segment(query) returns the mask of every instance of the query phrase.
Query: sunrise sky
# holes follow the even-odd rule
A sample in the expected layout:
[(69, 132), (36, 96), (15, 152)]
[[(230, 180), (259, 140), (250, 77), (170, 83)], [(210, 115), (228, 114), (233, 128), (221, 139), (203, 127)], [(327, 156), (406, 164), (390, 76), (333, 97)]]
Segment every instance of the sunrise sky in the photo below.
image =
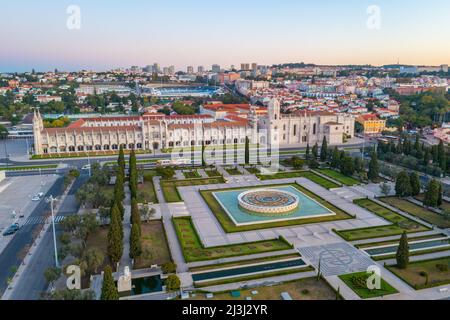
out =
[[(177, 69), (184, 69), (188, 65), (209, 67), (216, 62), (226, 68), (232, 64), (239, 66), (241, 62), (268, 64), (291, 62), (309, 62), (319, 64), (369, 64), (378, 65), (394, 63), (430, 65), (450, 64), (450, 1), (438, 0), (314, 0), (231, 0), (223, 1), (201, 0), (130, 0), (126, 1), (86, 0), (17, 0), (0, 3), (0, 71), (28, 71), (34, 68), (40, 71), (57, 69), (71, 71), (82, 69), (103, 70), (134, 65), (143, 66), (157, 62), (161, 65), (175, 65)], [(70, 30), (65, 26), (69, 16), (66, 12), (68, 5), (78, 5), (81, 10), (81, 30)], [(377, 5), (381, 10), (380, 30), (369, 29), (367, 9), (370, 5)]]

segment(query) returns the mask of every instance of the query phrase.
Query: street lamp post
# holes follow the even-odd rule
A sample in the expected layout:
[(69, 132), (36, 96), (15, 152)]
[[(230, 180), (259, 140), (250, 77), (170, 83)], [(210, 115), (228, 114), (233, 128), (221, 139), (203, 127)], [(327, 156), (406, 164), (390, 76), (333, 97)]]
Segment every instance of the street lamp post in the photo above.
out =
[(90, 178), (91, 176), (91, 164), (90, 160), (89, 151), (87, 152), (88, 160), (88, 172)]
[(53, 235), (54, 246), (55, 264), (56, 268), (59, 268), (58, 256), (57, 249), (56, 236), (55, 225), (55, 221), (54, 212), (53, 203), (56, 199), (51, 195), (50, 196), (50, 202), (52, 219)]

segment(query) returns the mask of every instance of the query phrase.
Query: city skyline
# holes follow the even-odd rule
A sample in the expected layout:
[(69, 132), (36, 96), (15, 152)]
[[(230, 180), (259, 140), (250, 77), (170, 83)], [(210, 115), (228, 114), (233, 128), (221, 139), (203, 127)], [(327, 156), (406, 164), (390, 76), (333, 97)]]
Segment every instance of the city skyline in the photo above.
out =
[[(439, 1), (376, 1), (342, 1), (338, 4), (328, 0), (318, 2), (285, 0), (280, 2), (260, 3), (252, 0), (244, 2), (210, 3), (202, 0), (185, 3), (177, 0), (147, 3), (137, 0), (129, 2), (109, 4), (105, 1), (90, 2), (82, 0), (75, 3), (80, 8), (80, 29), (71, 30), (67, 28), (67, 21), (72, 15), (67, 13), (67, 8), (74, 3), (65, 0), (55, 4), (47, 0), (37, 4), (26, 1), (4, 3), (0, 18), (0, 36), (3, 46), (0, 56), (0, 72), (29, 71), (33, 68), (40, 72), (55, 69), (74, 71), (84, 69), (101, 71), (134, 65), (143, 66), (157, 62), (162, 66), (175, 65), (177, 70), (186, 70), (187, 66), (204, 66), (208, 69), (216, 63), (224, 67), (255, 62), (265, 65), (294, 62), (313, 63), (323, 65), (371, 64), (380, 65), (397, 63), (415, 65), (434, 65), (449, 64), (450, 44), (444, 41), (450, 27), (450, 22), (446, 17), (450, 4)], [(381, 11), (377, 21), (376, 10), (370, 9), (374, 5)]]

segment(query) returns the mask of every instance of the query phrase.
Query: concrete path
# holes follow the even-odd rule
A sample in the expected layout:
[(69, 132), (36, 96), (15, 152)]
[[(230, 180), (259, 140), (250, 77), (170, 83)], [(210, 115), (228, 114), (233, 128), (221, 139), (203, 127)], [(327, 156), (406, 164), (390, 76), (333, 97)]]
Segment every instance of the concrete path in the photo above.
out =
[(185, 262), (181, 247), (179, 243), (175, 229), (172, 222), (172, 216), (169, 209), (168, 205), (165, 200), (162, 190), (161, 191), (160, 177), (153, 177), (153, 181), (156, 193), (160, 206), (164, 228), (165, 230), (172, 258), (176, 264), (178, 273), (183, 273), (188, 271), (188, 267)]
[(206, 173), (204, 169), (197, 169), (197, 171), (201, 176), (203, 178), (209, 178), (208, 174)]
[(245, 288), (254, 288), (258, 287), (274, 285), (290, 281), (313, 277), (317, 275), (316, 271), (309, 271), (307, 272), (303, 272), (284, 275), (252, 280), (246, 281), (227, 284), (205, 287), (201, 288), (202, 291), (211, 292), (221, 292), (226, 291), (237, 290)]
[(132, 260), (130, 257), (130, 242), (131, 226), (130, 222), (131, 212), (131, 196), (129, 188), (129, 184), (127, 181), (124, 185), (125, 199), (123, 203), (124, 207), (123, 232), (124, 230), (123, 247), (123, 254), (121, 259), (119, 263), (119, 267), (118, 271), (121, 273), (124, 272), (124, 269), (127, 265), (132, 270)]

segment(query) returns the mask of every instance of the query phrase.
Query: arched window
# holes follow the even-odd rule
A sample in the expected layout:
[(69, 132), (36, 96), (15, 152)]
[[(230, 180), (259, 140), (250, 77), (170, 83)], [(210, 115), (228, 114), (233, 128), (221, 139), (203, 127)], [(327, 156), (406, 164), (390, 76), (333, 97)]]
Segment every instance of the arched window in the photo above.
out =
[(313, 135), (317, 134), (316, 133), (316, 131), (317, 127), (315, 123), (313, 126)]
[(296, 136), (297, 132), (297, 125), (294, 125), (293, 129), (294, 131), (293, 130), (293, 135)]

